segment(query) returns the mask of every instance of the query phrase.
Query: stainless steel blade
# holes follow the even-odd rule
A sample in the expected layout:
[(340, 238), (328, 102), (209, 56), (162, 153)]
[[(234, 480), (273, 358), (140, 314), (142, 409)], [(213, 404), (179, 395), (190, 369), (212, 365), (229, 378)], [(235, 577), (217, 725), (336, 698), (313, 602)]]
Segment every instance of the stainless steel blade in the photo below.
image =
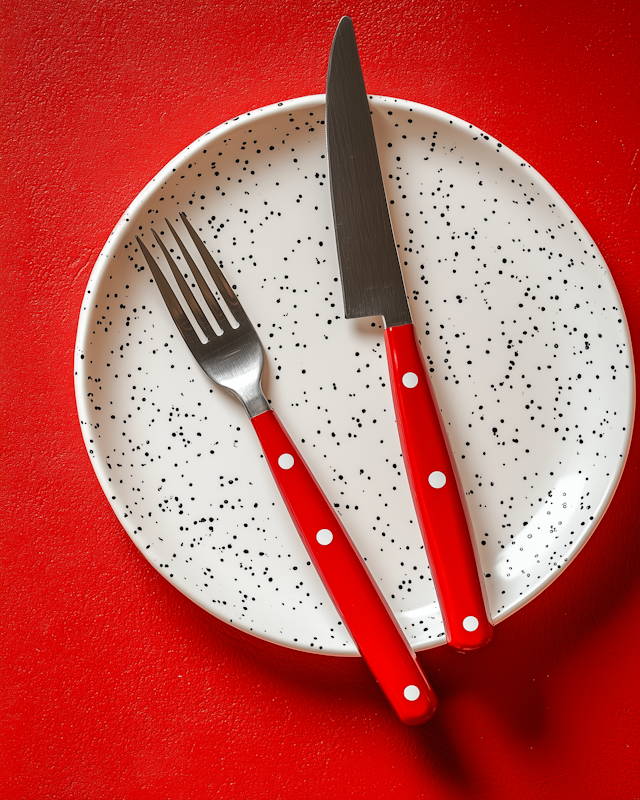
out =
[(326, 133), (330, 183), (337, 247), (342, 284), (346, 318), (382, 315), (386, 327), (412, 323), (389, 213), (368, 100), (361, 70), (353, 26), (350, 17), (342, 17), (334, 37), (329, 62), (326, 93)]

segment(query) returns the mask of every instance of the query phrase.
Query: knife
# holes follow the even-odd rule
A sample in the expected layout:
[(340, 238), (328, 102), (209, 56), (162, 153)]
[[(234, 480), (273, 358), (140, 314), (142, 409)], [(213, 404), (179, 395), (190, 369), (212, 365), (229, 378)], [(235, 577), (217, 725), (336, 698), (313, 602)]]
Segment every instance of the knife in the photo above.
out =
[(384, 337), (400, 441), (412, 495), (443, 619), (448, 644), (462, 652), (488, 644), (494, 631), (487, 610), (470, 521), (457, 468), (413, 326), (389, 214), (370, 111), (351, 18), (343, 16), (337, 28), (330, 53), (326, 92), (326, 130), (330, 188), (346, 319), (381, 315), (384, 323)]

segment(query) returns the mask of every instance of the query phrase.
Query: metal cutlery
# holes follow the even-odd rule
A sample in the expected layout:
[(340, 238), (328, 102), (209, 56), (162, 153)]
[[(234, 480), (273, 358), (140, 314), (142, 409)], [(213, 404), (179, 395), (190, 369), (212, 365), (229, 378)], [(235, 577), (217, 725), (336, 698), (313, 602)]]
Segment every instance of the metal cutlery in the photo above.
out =
[(493, 629), (487, 610), (465, 499), (448, 439), (415, 334), (390, 219), (370, 111), (351, 18), (343, 16), (336, 31), (329, 60), (326, 95), (326, 132), (331, 196), (346, 318), (382, 315), (392, 392), (404, 461), (443, 618), (448, 644), (462, 651), (481, 647), (492, 639)]
[(210, 311), (223, 333), (217, 334), (173, 258), (161, 235), (152, 230), (156, 245), (167, 264), (183, 297), (206, 341), (202, 341), (156, 260), (139, 236), (137, 242), (176, 326), (194, 357), (211, 380), (237, 397), (244, 407), (261, 444), (273, 476), (297, 530), (322, 581), (365, 661), (401, 720), (409, 724), (421, 724), (434, 713), (437, 701), (401, 628), (338, 517), (264, 395), (261, 384), (264, 355), (259, 337), (230, 286), (200, 237), (182, 212), (180, 217), (234, 322), (230, 322), (189, 251), (170, 223), (165, 221)]

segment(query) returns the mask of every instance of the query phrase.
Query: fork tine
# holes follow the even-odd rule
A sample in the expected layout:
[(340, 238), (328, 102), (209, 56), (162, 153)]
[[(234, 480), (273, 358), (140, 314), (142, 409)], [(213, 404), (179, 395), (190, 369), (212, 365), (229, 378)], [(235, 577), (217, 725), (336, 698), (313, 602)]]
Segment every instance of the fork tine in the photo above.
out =
[(184, 212), (180, 212), (180, 216), (210, 273), (221, 295), (227, 304), (230, 310), (238, 322), (242, 321), (249, 321), (240, 303), (217, 264), (198, 235), (193, 228)]
[(140, 238), (136, 236), (137, 241), (168, 309), (178, 329), (189, 347), (193, 348), (195, 342), (200, 343), (200, 340), (189, 319), (184, 312), (180, 303), (161, 270), (156, 263), (154, 258)]
[(201, 272), (195, 263), (191, 255), (171, 224), (165, 217), (165, 222), (169, 228), (183, 255), (197, 283), (208, 306), (215, 317), (217, 322), (223, 331), (229, 330), (230, 324), (219, 304), (203, 277)]
[(209, 341), (217, 335), (204, 314), (186, 281), (166, 247), (155, 230), (151, 230), (166, 259), (182, 293), (198, 324)]

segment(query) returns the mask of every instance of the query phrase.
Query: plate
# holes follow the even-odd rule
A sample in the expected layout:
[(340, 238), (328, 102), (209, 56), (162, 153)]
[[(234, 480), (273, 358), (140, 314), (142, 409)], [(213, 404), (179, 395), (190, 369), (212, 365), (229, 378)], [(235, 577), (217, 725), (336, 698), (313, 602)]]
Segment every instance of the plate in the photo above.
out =
[[(246, 113), (205, 134), (169, 163), (140, 194), (116, 226), (92, 272), (80, 314), (75, 363), (77, 406), (86, 446), (102, 488), (127, 533), (150, 563), (187, 597), (230, 625), (283, 646), (328, 654), (358, 654), (320, 582), (288, 516), (242, 406), (206, 378), (175, 329), (134, 240), (184, 211), (199, 229), (259, 332), (266, 354), (264, 391), (336, 508), (416, 651), (444, 642), (444, 630), (407, 483), (394, 418), (380, 319), (344, 320), (325, 156), (323, 95), (288, 101)], [(415, 325), (453, 447), (468, 502), (492, 619), (498, 622), (537, 596), (574, 558), (602, 518), (622, 472), (630, 440), (635, 390), (629, 332), (614, 282), (594, 242), (563, 200), (529, 164), (480, 129), (435, 109), (398, 99), (372, 96), (371, 107), (394, 228)]]

